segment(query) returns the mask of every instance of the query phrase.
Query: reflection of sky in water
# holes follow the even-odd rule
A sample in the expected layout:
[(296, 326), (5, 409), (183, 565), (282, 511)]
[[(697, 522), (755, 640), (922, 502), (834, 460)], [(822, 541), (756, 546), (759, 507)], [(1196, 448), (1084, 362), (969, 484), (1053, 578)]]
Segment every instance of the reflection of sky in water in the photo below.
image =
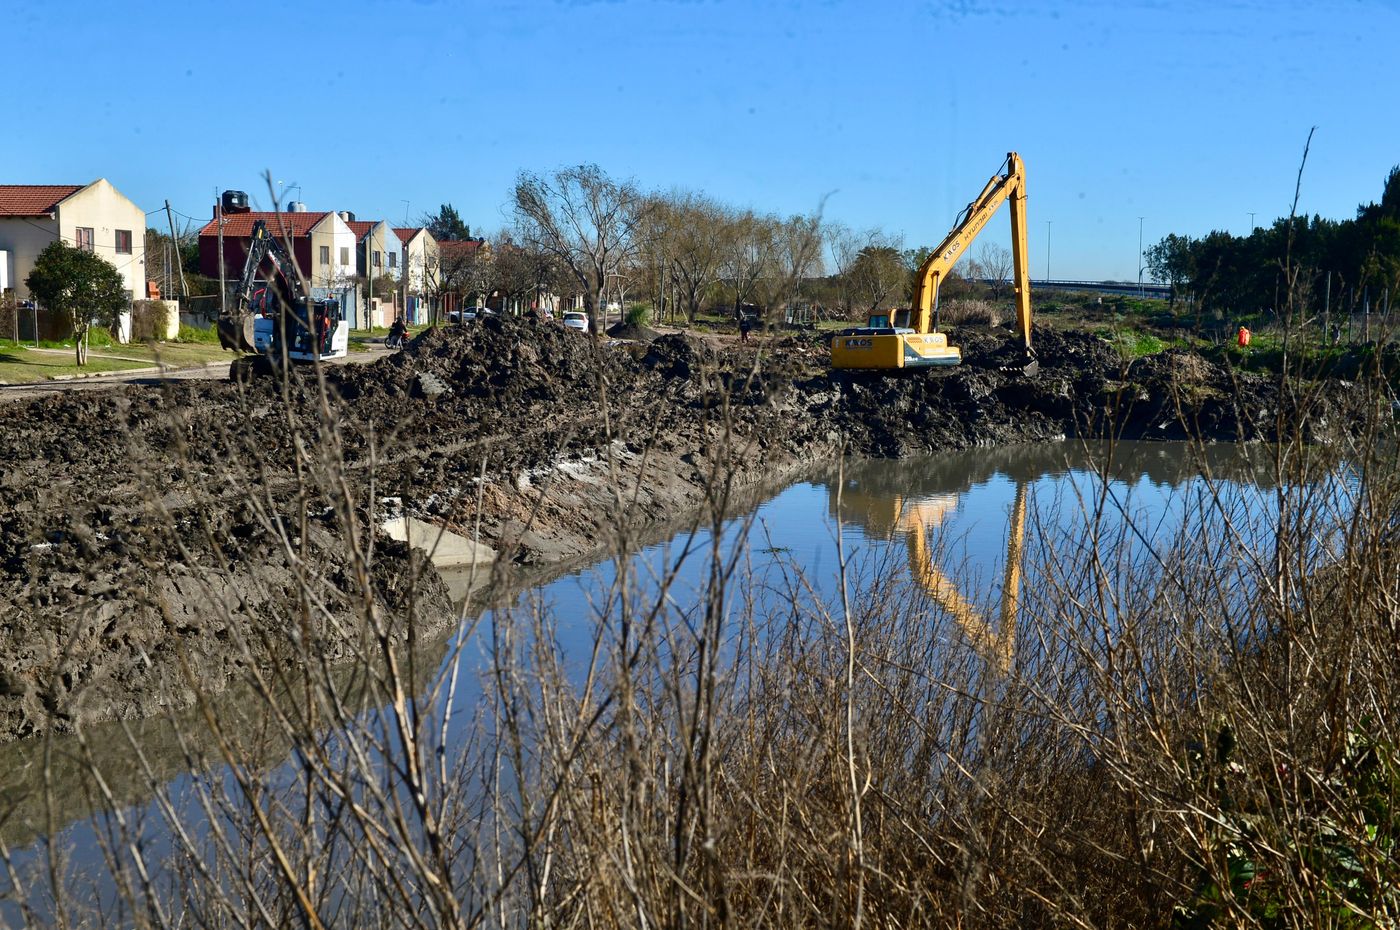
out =
[[(1006, 553), (1008, 521), (1019, 485), (1027, 488), (1028, 516), (1022, 607), (1035, 600), (1037, 560), (1073, 560), (1085, 537), (1089, 517), (1105, 488), (1080, 445), (1068, 444), (971, 451), (923, 459), (858, 463), (840, 475), (794, 484), (725, 524), (718, 547), (721, 558), (739, 557), (738, 586), (728, 595), (727, 612), (732, 617), (749, 597), (760, 610), (784, 609), (799, 571), (818, 598), (838, 598), (837, 513), (846, 557), (856, 579), (864, 571), (910, 573), (910, 521), (924, 520), (934, 560), (972, 603), (995, 617)], [(1174, 544), (1223, 540), (1219, 514), (1256, 521), (1267, 530), (1274, 494), (1265, 471), (1243, 463), (1235, 446), (1206, 449), (1210, 470), (1223, 480), (1211, 487), (1196, 479), (1196, 452), (1183, 445), (1123, 443), (1118, 454), (1123, 464), (1110, 481), (1101, 524), (1107, 536), (1128, 529), (1123, 514), (1133, 517), (1129, 538), (1141, 565), (1150, 545), (1163, 550)], [(453, 709), (454, 727), (467, 725), (482, 696), (475, 674), (488, 662), (491, 624), (507, 616), (523, 619), (542, 605), (556, 621), (555, 641), (576, 680), (585, 665), (601, 611), (617, 595), (618, 563), (608, 560), (522, 593), (508, 609), (489, 613), (462, 652), (464, 663)], [(701, 529), (643, 549), (628, 562), (634, 584), (631, 603), (639, 609), (653, 600), (661, 573), (673, 567), (676, 578), (669, 592), (668, 617), (674, 623), (702, 612), (713, 551), (712, 531)], [(99, 861), (92, 827), (85, 819), (62, 831), (61, 841), (73, 848), (78, 874)], [(150, 804), (127, 808), (127, 816), (146, 817), (152, 857), (168, 847)], [(192, 776), (183, 775), (169, 782), (177, 796), (187, 793)], [(1266, 539), (1251, 539), (1247, 545), (1265, 556)], [(225, 778), (222, 770), (201, 777)]]
[[(1132, 558), (1140, 570), (1151, 571), (1157, 558), (1190, 543), (1225, 543), (1224, 516), (1245, 538), (1245, 548), (1261, 551), (1267, 544), (1273, 496), (1266, 463), (1245, 460), (1249, 450), (1223, 444), (1200, 449), (1177, 443), (1119, 443), (1105, 484), (1100, 478), (1107, 447), (1071, 443), (978, 450), (908, 460), (861, 462), (836, 475), (794, 484), (726, 524), (719, 552), (726, 560), (740, 547), (739, 594), (730, 594), (731, 612), (748, 595), (762, 609), (780, 609), (793, 587), (784, 581), (799, 570), (815, 595), (828, 600), (839, 597), (836, 489), (840, 486), (841, 539), (853, 579), (872, 571), (910, 572), (910, 521), (924, 519), (935, 565), (952, 578), (965, 598), (995, 616), (1005, 568), (1009, 519), (1019, 486), (1025, 486), (1028, 504), (1023, 605), (1035, 598), (1035, 565), (1046, 560), (1070, 560), (1084, 543), (1096, 512), (1099, 539), (1125, 545), (1113, 558)], [(557, 622), (556, 640), (566, 655), (587, 655), (608, 596), (617, 594), (617, 563), (608, 561), (566, 575), (520, 597), (508, 612), (517, 619), (544, 605)], [(643, 549), (631, 559), (631, 580), (639, 604), (654, 598), (657, 578), (689, 548), (670, 590), (671, 610), (679, 614), (703, 604), (714, 537), (707, 529)], [(458, 713), (469, 709), (477, 694), (460, 692)], [(468, 647), (465, 654), (473, 667), (486, 656)], [(1202, 463), (1217, 480), (1207, 483), (1198, 477)]]

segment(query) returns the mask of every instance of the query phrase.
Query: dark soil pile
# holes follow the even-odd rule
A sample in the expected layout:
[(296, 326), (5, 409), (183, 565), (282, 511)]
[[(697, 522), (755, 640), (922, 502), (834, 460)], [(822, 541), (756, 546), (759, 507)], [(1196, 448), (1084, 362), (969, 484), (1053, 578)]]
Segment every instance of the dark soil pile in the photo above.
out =
[(658, 332), (643, 325), (634, 324), (623, 321), (608, 328), (605, 332), (610, 338), (642, 342), (649, 342), (661, 336)]
[[(66, 394), (9, 406), (0, 440), (0, 583), (9, 594), (0, 609), (0, 738), (68, 725), (74, 717), (138, 716), (191, 698), (176, 658), (184, 654), (201, 688), (217, 690), (236, 673), (234, 642), (257, 640), (268, 663), (298, 610), (291, 561), (267, 524), (308, 528), (288, 534), (315, 565), (317, 593), (353, 627), (353, 584), (336, 495), (348, 492), (359, 519), (374, 523), (385, 498), (399, 498), (407, 513), (479, 535), (508, 562), (558, 562), (599, 552), (620, 520), (634, 527), (656, 525), (700, 507), (716, 471), (752, 485), (839, 454), (892, 456), (1075, 435), (1224, 439), (1273, 438), (1280, 424), (1345, 424), (1350, 387), (1340, 385), (1308, 410), (1274, 378), (1241, 373), (1194, 355), (1170, 351), (1129, 363), (1090, 334), (1036, 330), (1040, 375), (1029, 379), (1000, 369), (1020, 356), (1002, 332), (957, 332), (966, 363), (956, 369), (883, 375), (828, 370), (824, 343), (808, 339), (773, 340), (723, 351), (683, 334), (612, 346), (554, 326), (490, 317), (470, 327), (429, 330), (395, 354), (370, 364), (327, 367), (325, 402), (310, 371), (248, 385), (208, 382)], [(412, 557), (386, 541), (377, 548), (373, 596), (384, 610), (401, 610)], [(439, 618), (448, 615), (443, 591), (424, 589), (418, 609)]]

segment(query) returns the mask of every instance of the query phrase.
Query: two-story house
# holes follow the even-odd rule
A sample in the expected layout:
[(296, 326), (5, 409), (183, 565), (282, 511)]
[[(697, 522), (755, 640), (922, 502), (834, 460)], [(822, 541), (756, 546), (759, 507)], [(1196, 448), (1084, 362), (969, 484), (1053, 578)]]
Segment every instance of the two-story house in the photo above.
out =
[[(351, 286), (357, 273), (357, 238), (344, 216), (333, 212), (262, 212), (256, 211), (219, 215), (217, 208), (214, 217), (199, 232), (200, 272), (215, 279), (222, 276), (229, 286), (236, 284), (243, 271), (255, 224), (261, 220), (272, 234), (285, 244), (290, 242), (292, 255), (300, 272), (313, 288), (343, 288)], [(221, 268), (219, 246), (222, 225), (223, 261)]]
[(404, 298), (402, 302), (408, 321), (413, 323), (426, 322), (431, 319), (433, 304), (438, 293), (440, 278), (439, 269), (440, 263), (439, 244), (427, 229), (422, 227), (401, 227), (393, 230), (400, 243), (400, 277)]
[[(282, 212), (221, 212), (216, 205), (213, 218), (198, 232), (200, 273), (213, 278), (222, 277), (230, 291), (236, 287), (242, 275), (256, 223), (261, 220), (272, 234), (290, 251), (299, 271), (313, 291), (313, 297), (340, 299), (346, 320), (353, 329), (363, 327), (355, 286), (357, 271), (357, 236), (350, 226), (351, 214), (297, 210)], [(221, 267), (219, 246), (221, 226), (223, 247)], [(271, 272), (266, 263), (260, 271), (264, 277)]]
[[(25, 281), (43, 249), (56, 240), (96, 253), (113, 265), (122, 277), (129, 298), (145, 297), (145, 213), (104, 178), (85, 185), (0, 185), (0, 280), (21, 301), (30, 297)], [(122, 315), (117, 336), (124, 341), (130, 337), (130, 312)]]
[[(347, 224), (357, 236), (357, 272), (360, 277), (381, 283), (387, 278), (397, 283), (399, 276), (400, 241), (387, 222), (350, 220)], [(374, 287), (374, 305), (368, 309), (367, 324), (374, 326), (386, 326), (393, 320), (394, 306), (387, 297), (392, 287)]]

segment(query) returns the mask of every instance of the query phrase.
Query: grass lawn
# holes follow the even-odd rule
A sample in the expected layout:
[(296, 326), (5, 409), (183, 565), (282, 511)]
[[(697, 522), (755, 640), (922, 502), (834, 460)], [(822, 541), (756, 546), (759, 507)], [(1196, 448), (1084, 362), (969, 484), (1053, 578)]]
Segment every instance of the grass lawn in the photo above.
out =
[(76, 365), (73, 353), (58, 354), (33, 352), (25, 349), (0, 349), (0, 383), (18, 384), (49, 380), (57, 377), (137, 369), (147, 367), (150, 363), (142, 361), (127, 361), (90, 357), (88, 365), (80, 367)]
[(167, 343), (154, 345), (91, 346), (87, 366), (76, 366), (73, 348), (58, 348), (54, 351), (35, 351), (19, 346), (0, 348), (0, 382), (14, 384), (48, 380), (59, 377), (131, 370), (153, 367), (158, 363), (173, 368), (198, 367), (210, 362), (227, 361), (234, 357), (217, 346), (204, 343)]
[(170, 367), (196, 367), (210, 362), (231, 361), (235, 354), (222, 349), (218, 344), (172, 342), (149, 345), (131, 345), (115, 347), (101, 351), (106, 354), (149, 360), (148, 364), (154, 364), (158, 358), (161, 364)]

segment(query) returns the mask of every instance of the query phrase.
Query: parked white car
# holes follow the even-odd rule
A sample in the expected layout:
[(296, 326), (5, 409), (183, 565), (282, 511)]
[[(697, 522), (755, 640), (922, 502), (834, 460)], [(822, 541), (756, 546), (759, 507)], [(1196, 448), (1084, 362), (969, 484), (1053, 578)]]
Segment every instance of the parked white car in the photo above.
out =
[(589, 321), (586, 313), (581, 311), (569, 311), (564, 313), (562, 322), (565, 327), (571, 328), (585, 333), (589, 331)]

